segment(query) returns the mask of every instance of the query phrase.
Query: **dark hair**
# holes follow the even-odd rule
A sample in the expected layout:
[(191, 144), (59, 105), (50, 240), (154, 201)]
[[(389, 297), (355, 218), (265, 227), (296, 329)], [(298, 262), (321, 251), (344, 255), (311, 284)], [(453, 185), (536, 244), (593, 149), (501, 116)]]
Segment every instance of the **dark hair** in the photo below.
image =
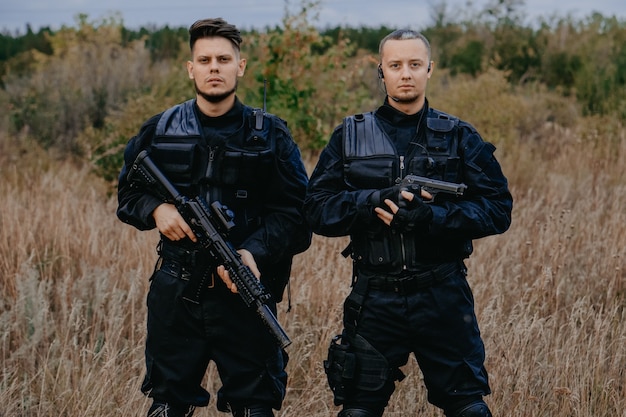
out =
[(234, 25), (228, 23), (221, 18), (212, 18), (206, 19), (198, 20), (191, 25), (189, 29), (189, 36), (190, 34), (189, 45), (192, 50), (197, 40), (202, 38), (213, 37), (222, 37), (230, 40), (234, 46), (236, 51), (239, 52), (242, 39), (240, 32)]
[(384, 45), (388, 40), (403, 40), (418, 39), (422, 41), (425, 45), (427, 49), (429, 62), (431, 58), (431, 49), (430, 44), (427, 38), (422, 34), (416, 31), (408, 29), (399, 29), (389, 34), (380, 41), (379, 48), (379, 56), (382, 57), (382, 53)]

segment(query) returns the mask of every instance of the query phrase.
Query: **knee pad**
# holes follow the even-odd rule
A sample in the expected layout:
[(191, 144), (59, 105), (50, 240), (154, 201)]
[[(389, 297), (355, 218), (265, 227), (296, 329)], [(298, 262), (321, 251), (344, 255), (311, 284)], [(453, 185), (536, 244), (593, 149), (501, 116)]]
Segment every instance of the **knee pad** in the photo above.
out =
[(248, 407), (234, 408), (231, 410), (233, 417), (274, 417), (274, 414), (271, 408), (266, 406), (252, 406)]
[(380, 417), (380, 414), (377, 414), (369, 410), (360, 408), (344, 408), (338, 415), (338, 417)]
[(167, 403), (154, 402), (148, 412), (147, 417), (190, 417), (193, 415), (195, 408), (194, 406), (179, 407), (175, 407)]
[(450, 417), (493, 417), (488, 407), (485, 402), (481, 400), (482, 401), (475, 402), (465, 406), (455, 411)]

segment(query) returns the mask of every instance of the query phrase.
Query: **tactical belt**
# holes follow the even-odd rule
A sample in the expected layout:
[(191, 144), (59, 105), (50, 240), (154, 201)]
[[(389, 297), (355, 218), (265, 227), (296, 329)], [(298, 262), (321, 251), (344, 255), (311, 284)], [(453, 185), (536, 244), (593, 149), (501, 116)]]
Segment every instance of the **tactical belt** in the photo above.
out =
[(212, 273), (211, 261), (207, 258), (208, 254), (200, 251), (187, 249), (162, 239), (158, 244), (157, 251), (160, 256), (160, 260), (157, 269), (188, 282), (182, 296), (182, 298), (197, 304), (205, 290), (215, 287), (215, 278)]
[(167, 258), (161, 258), (158, 265), (156, 269), (174, 276), (186, 281), (189, 281), (191, 277), (191, 272), (179, 262), (175, 260)]
[(175, 261), (186, 267), (194, 267), (198, 262), (200, 254), (200, 251), (196, 250), (190, 250), (177, 245), (175, 245), (165, 240), (161, 240), (157, 248), (157, 252), (162, 258)]
[(423, 289), (427, 288), (445, 279), (453, 273), (459, 270), (460, 267), (458, 262), (452, 262), (437, 266), (431, 270), (421, 273), (410, 275), (403, 277), (388, 277), (376, 276), (368, 278), (368, 289), (375, 290), (386, 292), (394, 292), (400, 294), (411, 294)]

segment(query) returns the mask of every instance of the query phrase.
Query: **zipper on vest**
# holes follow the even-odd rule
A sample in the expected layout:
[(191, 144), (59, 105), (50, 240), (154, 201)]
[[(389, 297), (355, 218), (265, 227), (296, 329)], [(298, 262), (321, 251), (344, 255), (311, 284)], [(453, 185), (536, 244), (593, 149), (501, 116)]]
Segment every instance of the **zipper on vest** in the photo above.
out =
[[(404, 234), (400, 232), (401, 257), (402, 255), (402, 269), (405, 270), (407, 269), (406, 260), (406, 250), (404, 240)], [(400, 182), (404, 176), (405, 164), (404, 162), (405, 156), (400, 154), (399, 159), (399, 164), (400, 174), (397, 182)], [(403, 196), (398, 196), (399, 200)]]
[(211, 178), (213, 169), (213, 165), (215, 158), (216, 148), (214, 147), (210, 147), (209, 150), (208, 161), (206, 170), (205, 174), (205, 178)]
[(401, 253), (402, 259), (402, 270), (407, 270), (406, 254), (406, 250), (404, 240), (404, 234), (400, 232)]
[(209, 202), (216, 201), (220, 199), (215, 186), (210, 184), (209, 179), (213, 178), (213, 166), (215, 158), (216, 151), (216, 147), (209, 147), (208, 160), (204, 178), (206, 189), (206, 200)]

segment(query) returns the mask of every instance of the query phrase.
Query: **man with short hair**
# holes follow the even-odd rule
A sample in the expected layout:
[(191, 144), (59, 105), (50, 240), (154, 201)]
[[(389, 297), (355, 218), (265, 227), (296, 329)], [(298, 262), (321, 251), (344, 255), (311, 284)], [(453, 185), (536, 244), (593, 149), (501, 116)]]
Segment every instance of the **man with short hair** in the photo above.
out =
[[(238, 79), (244, 75), (246, 60), (240, 56), (241, 34), (235, 26), (217, 18), (196, 21), (189, 29), (191, 58), (187, 63), (188, 75), (195, 85), (196, 97), (149, 119), (127, 145), (119, 179), (117, 216), (123, 221), (141, 230), (157, 228), (160, 232), (159, 259), (152, 275), (147, 304), (146, 374), (141, 390), (153, 400), (148, 417), (190, 417), (196, 407), (208, 405), (210, 394), (201, 386), (209, 361), (215, 361), (222, 385), (217, 394), (217, 408), (236, 417), (272, 417), (274, 409), (280, 409), (285, 395), (287, 354), (276, 342), (254, 308), (247, 307), (223, 266), (197, 243), (197, 237), (173, 204), (165, 202), (144, 185), (129, 181), (127, 177), (138, 154), (146, 149), (154, 162), (183, 195), (192, 198), (201, 194), (208, 202), (219, 201), (233, 211), (235, 226), (229, 231), (228, 238), (245, 263), (274, 297), (267, 305), (276, 315), (276, 302), (280, 301), (290, 273), (293, 256), (310, 246), (311, 232), (304, 219), (302, 207), (308, 180), (300, 153), (284, 121), (275, 116), (243, 104), (236, 96)], [(198, 282), (202, 283), (191, 298), (185, 296), (187, 287)]]
[[(336, 405), (343, 405), (339, 417), (381, 417), (398, 381), (404, 378), (400, 369), (413, 352), (422, 371), (430, 402), (443, 410), (448, 417), (491, 417), (491, 412), (482, 397), (491, 393), (484, 364), (485, 353), (474, 310), (473, 296), (466, 278), (467, 270), (463, 262), (473, 252), (472, 240), (505, 232), (511, 224), (512, 199), (505, 177), (494, 155), (495, 147), (484, 141), (473, 126), (455, 117), (430, 107), (425, 95), (427, 85), (434, 69), (429, 42), (422, 34), (411, 30), (397, 30), (380, 41), (378, 74), (386, 93), (385, 102), (376, 111), (347, 117), (334, 131), (311, 176), (305, 201), (306, 216), (315, 233), (326, 236), (351, 236), (350, 246), (343, 252), (353, 258), (353, 289), (344, 304), (343, 333), (332, 341), (324, 366)], [(435, 193), (434, 189), (411, 188), (412, 192), (400, 182), (408, 174), (458, 186), (462, 193)]]

